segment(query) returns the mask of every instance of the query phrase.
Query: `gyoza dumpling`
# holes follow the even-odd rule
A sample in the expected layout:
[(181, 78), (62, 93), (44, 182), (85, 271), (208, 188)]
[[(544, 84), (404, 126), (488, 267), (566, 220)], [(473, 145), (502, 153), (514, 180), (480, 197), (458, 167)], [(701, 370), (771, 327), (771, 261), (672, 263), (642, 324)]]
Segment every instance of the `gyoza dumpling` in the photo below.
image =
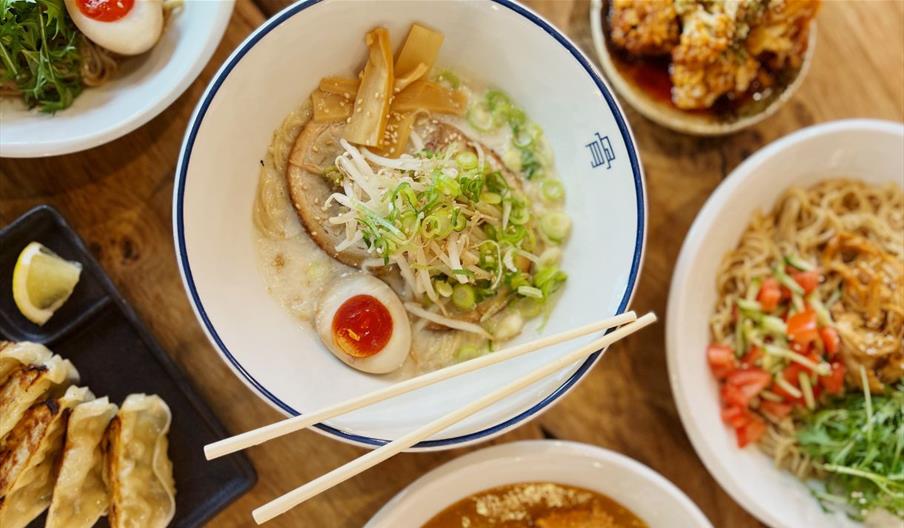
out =
[(47, 360), (38, 364), (23, 365), (13, 370), (6, 381), (0, 388), (0, 441), (17, 423), (31, 406), (42, 399), (57, 397), (71, 385), (77, 383), (79, 379), (79, 375), (72, 363), (55, 354)]
[(45, 528), (89, 528), (94, 525), (98, 518), (106, 513), (109, 505), (109, 497), (103, 478), (103, 452), (102, 441), (107, 427), (117, 411), (117, 407), (105, 397), (77, 405), (72, 411), (69, 418), (60, 467)]
[(68, 418), (72, 408), (85, 401), (93, 399), (93, 394), (86, 388), (70, 387), (61, 398), (44, 401), (31, 407), (4, 440), (0, 452), (0, 525), (4, 528), (23, 528), (42, 513), (50, 503), (54, 485), (54, 474), (63, 442)]
[(0, 386), (2, 386), (10, 374), (19, 367), (25, 365), (45, 363), (53, 354), (44, 346), (38, 343), (26, 342), (15, 343), (3, 341), (0, 341)]
[(169, 523), (175, 512), (175, 486), (172, 474), (172, 464), (167, 455), (168, 443), (167, 435), (171, 420), (171, 413), (165, 402), (156, 395), (133, 394), (128, 396), (108, 428), (107, 479), (111, 494), (109, 521), (111, 528), (163, 528)]

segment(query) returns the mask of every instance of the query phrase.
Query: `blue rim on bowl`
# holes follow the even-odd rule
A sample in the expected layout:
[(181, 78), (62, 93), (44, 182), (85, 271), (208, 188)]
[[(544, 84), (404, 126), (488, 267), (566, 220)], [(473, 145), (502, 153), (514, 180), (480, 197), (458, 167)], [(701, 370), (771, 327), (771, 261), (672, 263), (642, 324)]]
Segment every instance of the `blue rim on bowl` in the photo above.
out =
[[(174, 236), (183, 282), (193, 308), (206, 333), (228, 364), (245, 378), (246, 382), (275, 407), (292, 416), (301, 414), (269, 391), (244, 368), (227, 348), (207, 315), (196, 288), (188, 258), (184, 229), (184, 196), (188, 167), (194, 142), (207, 110), (222, 84), (242, 58), (268, 33), (302, 11), (324, 0), (306, 0), (289, 6), (267, 21), (240, 44), (214, 76), (197, 105), (187, 128), (177, 167), (173, 204)], [(537, 26), (563, 46), (582, 67), (597, 87), (602, 98), (608, 106), (617, 124), (628, 153), (635, 186), (637, 217), (637, 228), (634, 251), (627, 285), (617, 311), (621, 313), (627, 309), (636, 287), (644, 251), (646, 204), (643, 173), (639, 162), (632, 135), (619, 106), (606, 83), (585, 55), (572, 41), (535, 12), (511, 0), (488, 0), (520, 15)], [(598, 351), (586, 359), (580, 367), (561, 385), (535, 405), (519, 414), (491, 427), (464, 435), (420, 442), (411, 449), (433, 449), (474, 442), (500, 434), (548, 408), (576, 384), (601, 356)], [(316, 424), (317, 429), (338, 439), (367, 447), (378, 447), (391, 441), (346, 432), (325, 424)]]

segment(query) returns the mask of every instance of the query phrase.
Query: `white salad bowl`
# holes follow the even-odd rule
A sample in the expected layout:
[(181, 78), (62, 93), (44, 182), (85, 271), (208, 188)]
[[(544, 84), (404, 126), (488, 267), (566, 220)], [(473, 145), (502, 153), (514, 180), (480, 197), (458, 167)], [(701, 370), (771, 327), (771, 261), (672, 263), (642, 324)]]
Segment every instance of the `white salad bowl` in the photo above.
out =
[[(339, 362), (323, 345), (313, 329), (290, 316), (269, 293), (256, 255), (251, 214), (261, 164), (273, 134), (287, 114), (299, 106), (325, 75), (352, 75), (365, 59), (364, 33), (377, 25), (389, 28), (394, 45), (400, 42), (413, 22), (425, 23), (446, 35), (437, 63), (508, 92), (545, 131), (567, 193), (566, 208), (573, 221), (573, 232), (565, 248), (562, 266), (570, 277), (542, 332), (554, 333), (627, 310), (637, 281), (643, 252), (646, 213), (642, 173), (629, 128), (607, 86), (585, 56), (572, 42), (532, 11), (507, 0), (467, 2), (303, 2), (292, 5), (269, 20), (240, 45), (214, 77), (198, 105), (188, 127), (177, 169), (174, 196), (174, 237), (185, 288), (201, 324), (226, 363), (258, 396), (287, 415), (309, 412), (394, 383), (394, 378), (363, 374)], [(503, 386), (572, 349), (566, 344), (463, 376), (318, 424), (319, 430), (338, 439), (370, 447), (380, 445)], [(536, 384), (417, 445), (415, 449), (444, 449), (487, 439), (531, 419), (565, 394), (595, 364), (598, 354)], [(536, 321), (526, 327), (518, 342), (536, 339), (540, 333)]]
[(775, 466), (772, 460), (754, 446), (738, 449), (734, 433), (721, 421), (718, 387), (707, 364), (706, 349), (710, 340), (708, 322), (716, 303), (716, 273), (723, 256), (735, 247), (755, 210), (769, 210), (780, 195), (790, 186), (807, 186), (831, 178), (853, 178), (875, 183), (896, 182), (904, 186), (904, 125), (868, 120), (844, 120), (806, 128), (766, 146), (737, 167), (710, 197), (696, 218), (683, 245), (672, 280), (666, 321), (667, 357), (671, 385), (684, 427), (705, 466), (727, 492), (748, 511), (765, 523), (776, 528), (796, 528), (806, 526), (836, 528), (860, 525), (840, 514), (825, 513), (802, 481)]
[(402, 526), (421, 526), (449, 506), (468, 496), (494, 487), (529, 482), (550, 482), (583, 488), (608, 496), (628, 509), (651, 527), (711, 528), (711, 524), (697, 506), (674, 485), (650, 468), (618, 453), (585, 444), (559, 441), (521, 441), (483, 449), (458, 458), (431, 471), (411, 484), (392, 499), (366, 524), (364, 528), (392, 528)]
[(210, 59), (226, 30), (236, 0), (185, 0), (181, 9), (172, 16), (158, 43), (147, 54), (132, 58), (122, 64), (114, 79), (102, 86), (83, 90), (70, 107), (51, 115), (27, 109), (19, 98), (0, 97), (0, 157), (40, 157), (66, 154), (91, 148), (114, 140), (138, 128), (163, 111), (190, 86)]

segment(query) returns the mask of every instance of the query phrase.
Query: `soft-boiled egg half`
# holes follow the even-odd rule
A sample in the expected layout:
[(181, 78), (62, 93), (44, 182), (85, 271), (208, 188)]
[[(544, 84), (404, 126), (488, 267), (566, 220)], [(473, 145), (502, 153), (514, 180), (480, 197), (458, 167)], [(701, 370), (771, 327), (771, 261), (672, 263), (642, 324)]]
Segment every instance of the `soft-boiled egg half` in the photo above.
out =
[(163, 0), (65, 0), (65, 4), (70, 17), (79, 30), (92, 42), (112, 52), (122, 55), (136, 55), (146, 52), (156, 44), (162, 32), (164, 23)]
[(327, 290), (321, 299), (316, 318), (316, 327), (322, 341), (335, 356), (347, 364), (364, 372), (380, 374), (397, 370), (405, 361), (411, 348), (411, 329), (407, 314), (400, 299), (386, 283), (372, 276), (361, 273), (342, 277)]

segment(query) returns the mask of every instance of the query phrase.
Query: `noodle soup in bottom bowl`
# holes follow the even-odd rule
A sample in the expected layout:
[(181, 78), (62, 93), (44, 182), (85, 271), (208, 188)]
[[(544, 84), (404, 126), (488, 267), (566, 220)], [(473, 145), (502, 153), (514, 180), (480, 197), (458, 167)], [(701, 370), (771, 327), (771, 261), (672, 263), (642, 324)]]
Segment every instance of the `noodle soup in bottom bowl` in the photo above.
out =
[[(667, 316), (667, 353), (671, 386), (686, 430), (705, 466), (733, 498), (764, 523), (778, 527), (817, 526), (836, 527), (861, 525), (840, 511), (844, 507), (873, 526), (900, 526), (900, 520), (877, 507), (871, 512), (861, 511), (860, 504), (881, 505), (882, 495), (868, 483), (841, 485), (823, 480), (839, 469), (818, 469), (820, 461), (806, 456), (816, 444), (831, 449), (828, 435), (841, 435), (838, 424), (855, 422), (855, 412), (870, 405), (861, 380), (865, 381), (876, 409), (887, 404), (893, 421), (902, 419), (894, 404), (901, 399), (900, 354), (893, 337), (902, 327), (892, 316), (881, 316), (889, 327), (860, 314), (868, 303), (855, 296), (857, 288), (841, 277), (867, 255), (885, 261), (868, 265), (872, 272), (892, 274), (884, 285), (889, 302), (894, 303), (894, 286), (904, 265), (900, 252), (904, 171), (904, 125), (868, 120), (847, 120), (807, 128), (768, 145), (740, 165), (713, 194), (698, 215), (685, 240), (673, 278)], [(860, 337), (869, 335), (871, 360), (859, 353)], [(877, 442), (876, 447), (888, 467), (895, 454)], [(828, 405), (839, 411), (829, 419), (815, 419)], [(838, 464), (853, 464), (849, 451), (837, 455)], [(835, 512), (825, 511), (817, 498), (836, 503)], [(799, 479), (783, 467), (821, 478)], [(875, 422), (876, 434), (893, 422)], [(807, 332), (818, 338), (800, 346)], [(888, 351), (879, 350), (883, 340), (890, 341)], [(735, 292), (744, 283), (748, 291)], [(843, 393), (846, 401), (831, 397)], [(773, 284), (778, 295), (768, 293)], [(735, 335), (738, 320), (743, 326)]]
[[(645, 201), (642, 174), (629, 129), (608, 87), (578, 48), (537, 15), (516, 3), (501, 0), (476, 2), (301, 2), (282, 11), (248, 38), (218, 72), (195, 111), (183, 145), (174, 194), (174, 235), (185, 287), (201, 324), (226, 363), (260, 397), (285, 414), (306, 413), (467, 358), (595, 321), (626, 310), (638, 278), (644, 243)], [(586, 341), (588, 336), (380, 403), (319, 425), (319, 432), (370, 448), (402, 435), (519, 378)], [(490, 438), (535, 417), (574, 386), (600, 356), (596, 355), (550, 377), (417, 445), (416, 449), (449, 448)], [(369, 111), (389, 108), (383, 136), (371, 134), (378, 122)], [(420, 339), (425, 330), (441, 337), (432, 341)], [(447, 347), (462, 332), (472, 336)]]

